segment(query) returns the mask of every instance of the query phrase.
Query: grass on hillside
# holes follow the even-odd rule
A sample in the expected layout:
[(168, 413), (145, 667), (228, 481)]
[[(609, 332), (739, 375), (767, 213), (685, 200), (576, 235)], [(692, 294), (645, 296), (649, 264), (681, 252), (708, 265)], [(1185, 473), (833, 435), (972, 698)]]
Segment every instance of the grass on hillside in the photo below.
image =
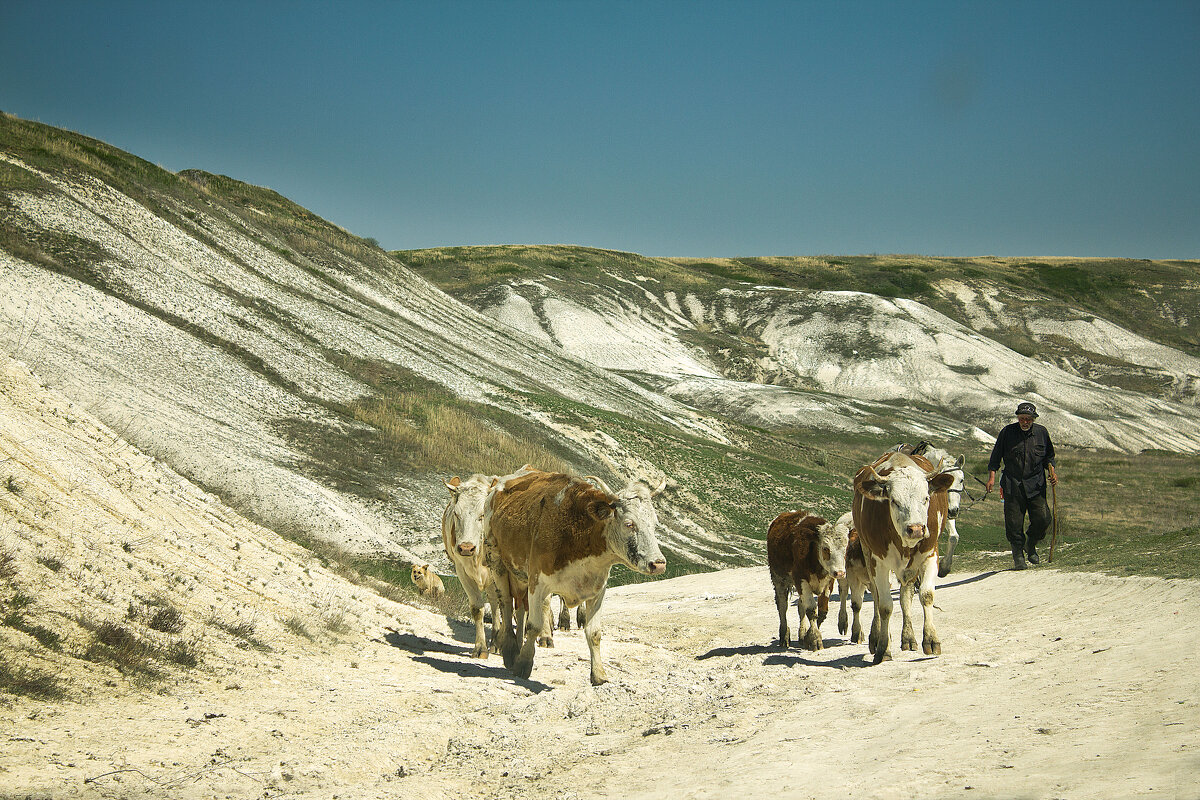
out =
[[(1061, 480), (1053, 494), (1057, 499), (1058, 534), (1052, 567), (1063, 570), (1097, 572), (1120, 576), (1132, 575), (1200, 579), (1200, 457), (1155, 451), (1132, 455), (1059, 449), (1058, 470)], [(962, 515), (958, 527), (961, 538), (954, 569), (1008, 569), (1013, 565), (1004, 533), (1002, 504), (997, 492)], [(986, 453), (969, 456), (968, 471), (986, 479)], [(1043, 566), (1047, 565), (1052, 531), (1039, 548)], [(967, 488), (977, 495), (983, 492), (977, 483)]]

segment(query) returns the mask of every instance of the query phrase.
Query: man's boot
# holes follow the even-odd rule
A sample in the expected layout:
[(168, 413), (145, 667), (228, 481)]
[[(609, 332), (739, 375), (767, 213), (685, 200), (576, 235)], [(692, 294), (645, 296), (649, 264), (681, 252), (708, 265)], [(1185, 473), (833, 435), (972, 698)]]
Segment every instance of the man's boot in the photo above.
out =
[(1027, 547), (1026, 556), (1029, 563), (1036, 565), (1040, 563), (1040, 559), (1034, 545), (1031, 544)]
[(1026, 562), (1024, 553), (1020, 547), (1015, 547), (1012, 552), (1015, 570), (1022, 570), (1026, 569)]

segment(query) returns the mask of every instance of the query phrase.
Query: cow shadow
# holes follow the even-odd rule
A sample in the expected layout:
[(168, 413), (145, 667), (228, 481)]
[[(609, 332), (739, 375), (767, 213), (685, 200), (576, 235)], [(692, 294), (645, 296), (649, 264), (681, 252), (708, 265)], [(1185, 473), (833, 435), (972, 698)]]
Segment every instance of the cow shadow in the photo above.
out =
[(470, 654), (472, 648), (465, 646), (459, 646), (446, 643), (409, 633), (403, 633), (396, 631), (389, 631), (383, 638), (384, 642), (394, 647), (419, 654), (434, 652), (466, 656)]
[[(501, 665), (490, 666), (484, 662), (469, 658), (472, 647), (454, 645), (409, 633), (390, 631), (381, 640), (389, 645), (413, 653), (412, 660), (434, 668), (442, 672), (455, 674), (467, 678), (484, 678), (507, 681), (535, 693), (540, 693), (552, 687), (537, 681), (518, 678)], [(436, 653), (462, 657), (469, 660), (457, 661), (436, 657), (428, 653)], [(474, 629), (472, 625), (472, 641)]]
[[(727, 657), (741, 655), (768, 655), (763, 661), (763, 665), (775, 665), (792, 666), (796, 664), (804, 664), (809, 666), (843, 668), (851, 666), (868, 666), (870, 657), (860, 652), (850, 654), (831, 660), (821, 660), (802, 655), (806, 652), (793, 649), (781, 650), (777, 643), (766, 644), (747, 645), (736, 647), (719, 647), (697, 656), (695, 660), (704, 660), (716, 657)], [(825, 650), (850, 643), (836, 638), (827, 638)]]
[(506, 681), (526, 689), (535, 694), (551, 689), (549, 685), (534, 680), (517, 678), (503, 666), (490, 666), (480, 661), (470, 661), (464, 662), (447, 660), (433, 656), (419, 655), (411, 659), (445, 673), (454, 674), (464, 678), (481, 678)]
[(785, 666), (790, 667), (800, 664), (813, 667), (825, 667), (841, 669), (852, 667), (865, 667), (871, 664), (871, 655), (861, 652), (856, 652), (831, 660), (823, 660), (807, 657), (798, 652), (789, 651), (784, 653), (776, 648), (776, 652), (764, 660), (764, 666)]

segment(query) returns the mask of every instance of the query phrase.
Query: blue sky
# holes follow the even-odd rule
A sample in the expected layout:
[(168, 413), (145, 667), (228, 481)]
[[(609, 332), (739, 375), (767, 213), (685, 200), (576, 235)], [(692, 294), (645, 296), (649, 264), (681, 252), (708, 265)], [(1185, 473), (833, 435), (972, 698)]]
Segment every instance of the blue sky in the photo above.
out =
[(891, 253), (958, 255), (1200, 258), (1200, 3), (1194, 2), (554, 2), (33, 2), (0, 0), (0, 110), (93, 136), (172, 170), (199, 168), (269, 187), (361, 236), (375, 237), (387, 249), (502, 243), (570, 243), (667, 257)]

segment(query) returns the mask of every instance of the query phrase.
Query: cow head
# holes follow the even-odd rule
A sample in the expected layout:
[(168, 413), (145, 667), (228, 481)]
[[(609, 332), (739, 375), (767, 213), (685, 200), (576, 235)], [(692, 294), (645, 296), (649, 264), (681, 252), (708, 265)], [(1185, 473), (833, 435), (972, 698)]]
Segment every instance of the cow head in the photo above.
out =
[(463, 482), (457, 476), (445, 483), (451, 497), (445, 513), (444, 522), (449, 522), (453, 533), (453, 545), (458, 554), (465, 557), (471, 557), (480, 552), (484, 536), (484, 502), (491, 486), (495, 484), (496, 478), (475, 474)]
[(949, 489), (955, 479), (952, 473), (942, 472), (936, 467), (926, 470), (910, 457), (897, 453), (883, 461), (865, 467), (855, 476), (854, 490), (870, 500), (887, 503), (893, 527), (905, 546), (913, 546), (928, 535), (928, 514), (931, 493)]
[(665, 482), (654, 489), (639, 479), (630, 482), (615, 495), (615, 502), (606, 500), (592, 503), (589, 507), (589, 513), (595, 518), (604, 522), (608, 549), (630, 568), (642, 574), (658, 575), (666, 572), (666, 561), (661, 551), (656, 535), (658, 519), (652, 499), (665, 488)]
[(846, 512), (837, 521), (824, 526), (819, 530), (818, 545), (818, 557), (823, 569), (829, 574), (836, 578), (841, 578), (845, 576), (846, 564), (846, 556), (849, 544), (850, 533), (853, 525), (851, 512)]

